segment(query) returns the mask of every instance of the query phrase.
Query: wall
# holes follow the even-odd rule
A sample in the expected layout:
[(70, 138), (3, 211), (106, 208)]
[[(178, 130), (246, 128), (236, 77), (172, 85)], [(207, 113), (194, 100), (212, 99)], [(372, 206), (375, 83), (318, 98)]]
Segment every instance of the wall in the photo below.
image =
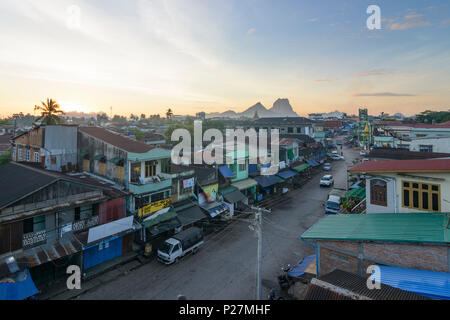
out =
[[(368, 214), (375, 213), (396, 213), (395, 204), (396, 197), (395, 190), (395, 180), (392, 178), (380, 176), (381, 177), (375, 177), (366, 179), (366, 211)], [(372, 179), (381, 179), (387, 183), (387, 207), (383, 206), (371, 204), (371, 194), (370, 183)]]
[[(409, 175), (401, 176), (394, 173), (385, 173), (376, 175), (379, 177), (392, 180), (392, 179), (396, 179), (395, 186), (396, 184), (396, 189), (394, 193), (393, 182), (389, 183), (387, 192), (388, 194), (388, 209), (385, 207), (370, 205), (370, 182), (367, 178), (366, 187), (366, 194), (368, 207), (367, 208), (367, 213), (377, 213), (381, 212), (394, 213), (395, 211), (392, 202), (395, 200), (397, 204), (397, 213), (423, 212), (420, 210), (402, 207), (402, 185), (403, 181), (418, 182), (440, 185), (440, 200), (441, 212), (450, 212), (450, 173), (426, 173), (416, 172)], [(434, 179), (440, 179), (438, 180), (432, 180)]]
[(126, 202), (125, 198), (119, 198), (113, 199), (99, 204), (99, 224), (103, 224), (117, 220), (126, 217)]
[(415, 139), (408, 142), (410, 146), (409, 150), (412, 151), (420, 151), (420, 145), (432, 145), (433, 147), (433, 152), (442, 153), (450, 153), (450, 136), (446, 138), (437, 138)]
[(318, 240), (319, 250), (319, 274), (324, 275), (336, 269), (339, 269), (365, 276), (368, 265), (378, 264), (399, 267), (441, 272), (450, 272), (450, 257), (449, 259), (450, 248), (449, 244), (436, 245), (392, 243), (388, 242), (341, 241)]

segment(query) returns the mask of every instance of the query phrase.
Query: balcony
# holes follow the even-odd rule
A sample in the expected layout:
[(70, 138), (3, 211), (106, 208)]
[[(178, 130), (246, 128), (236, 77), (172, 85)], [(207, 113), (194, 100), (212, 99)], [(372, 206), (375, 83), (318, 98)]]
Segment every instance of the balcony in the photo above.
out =
[(172, 183), (172, 179), (168, 178), (160, 177), (159, 180), (150, 178), (144, 179), (140, 179), (140, 181), (138, 182), (130, 182), (129, 187), (129, 191), (135, 194), (140, 194), (152, 192), (166, 188), (171, 187)]
[(23, 248), (25, 249), (40, 245), (46, 243), (47, 239), (47, 234), (46, 230), (42, 230), (42, 231), (33, 232), (29, 233), (23, 235)]

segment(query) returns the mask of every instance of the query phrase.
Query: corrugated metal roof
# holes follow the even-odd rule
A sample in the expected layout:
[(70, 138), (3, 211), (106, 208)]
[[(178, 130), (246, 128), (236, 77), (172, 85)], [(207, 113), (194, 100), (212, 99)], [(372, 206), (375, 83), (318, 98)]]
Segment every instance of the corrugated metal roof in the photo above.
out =
[(319, 277), (319, 281), (312, 281), (304, 300), (346, 300), (353, 299), (386, 300), (424, 300), (428, 299), (422, 296), (381, 283), (380, 289), (369, 289), (367, 286), (367, 279), (354, 274), (337, 269), (323, 276)]
[(337, 215), (331, 215), (323, 218), (302, 234), (301, 238), (308, 239), (347, 240), (380, 241), (409, 242), (450, 243), (450, 231), (447, 227), (449, 216), (442, 213), (410, 213), (406, 214), (359, 214), (351, 215), (347, 214)]
[(354, 198), (365, 199), (366, 195), (366, 188), (355, 188), (357, 189), (353, 189), (346, 193), (344, 197), (349, 198)]
[(450, 300), (450, 273), (436, 272), (421, 270), (402, 268), (383, 266), (378, 266), (380, 269), (380, 282), (387, 285), (434, 299), (441, 299)]
[(253, 187), (257, 185), (257, 183), (254, 179), (250, 178), (246, 178), (248, 179), (241, 180), (233, 183), (231, 185), (239, 189), (240, 190), (244, 190)]

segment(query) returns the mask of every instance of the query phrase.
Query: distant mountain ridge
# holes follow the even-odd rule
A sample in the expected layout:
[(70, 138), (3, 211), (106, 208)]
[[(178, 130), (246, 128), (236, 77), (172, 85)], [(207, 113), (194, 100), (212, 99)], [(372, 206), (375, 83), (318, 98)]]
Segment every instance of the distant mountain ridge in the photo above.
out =
[(293, 108), (290, 104), (288, 99), (284, 98), (283, 99), (279, 98), (274, 103), (272, 107), (268, 109), (263, 105), (259, 102), (242, 112), (238, 113), (234, 111), (230, 110), (226, 111), (222, 113), (214, 112), (216, 113), (207, 113), (206, 116), (208, 118), (220, 117), (239, 118), (244, 117), (249, 118), (253, 118), (256, 113), (259, 118), (274, 117), (298, 117), (298, 114), (294, 112)]

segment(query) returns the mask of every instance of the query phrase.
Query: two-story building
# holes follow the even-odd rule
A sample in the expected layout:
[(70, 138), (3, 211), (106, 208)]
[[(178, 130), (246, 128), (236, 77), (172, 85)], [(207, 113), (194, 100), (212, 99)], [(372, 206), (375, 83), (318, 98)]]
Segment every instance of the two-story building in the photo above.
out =
[(35, 283), (39, 285), (66, 275), (66, 267), (72, 264), (80, 266), (83, 272), (97, 265), (131, 251), (133, 224), (133, 217), (126, 217), (125, 202), (125, 194), (105, 183), (94, 182), (83, 178), (45, 170), (36, 166), (11, 162), (0, 167), (0, 239), (0, 261), (11, 257), (28, 268)]
[(363, 162), (349, 169), (349, 173), (364, 174), (366, 178), (366, 208), (367, 213), (392, 213), (429, 212), (450, 212), (450, 159), (422, 159), (420, 160), (393, 160), (371, 161)]
[(130, 212), (142, 218), (148, 215), (171, 205), (172, 178), (170, 174), (170, 163), (171, 151), (146, 144), (128, 137), (100, 127), (80, 127), (78, 143), (80, 168), (84, 171), (106, 178), (115, 182), (131, 193), (127, 202), (127, 207)]
[(12, 161), (21, 162), (27, 162), (38, 163), (47, 170), (63, 172), (70, 171), (76, 171), (77, 161), (77, 125), (47, 125), (45, 126), (39, 126), (18, 135), (12, 138), (12, 150), (11, 155)]

